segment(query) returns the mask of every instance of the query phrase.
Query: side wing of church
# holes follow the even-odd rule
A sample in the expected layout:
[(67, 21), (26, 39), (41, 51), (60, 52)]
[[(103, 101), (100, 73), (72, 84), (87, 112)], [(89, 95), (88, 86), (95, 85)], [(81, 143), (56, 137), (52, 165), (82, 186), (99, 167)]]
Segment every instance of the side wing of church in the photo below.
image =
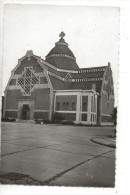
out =
[(32, 51), (27, 51), (25, 56), (18, 60), (18, 65), (12, 71), (9, 81), (5, 90), (3, 117), (16, 118), (22, 120), (47, 119), (52, 120), (54, 113), (58, 113), (66, 120), (73, 121), (78, 124), (79, 123), (92, 125), (97, 124), (104, 125), (109, 124), (113, 124), (113, 120), (111, 115), (114, 107), (114, 93), (112, 73), (109, 62), (107, 66), (90, 68), (81, 68), (77, 65), (75, 56), (69, 48), (67, 44), (64, 39), (65, 34), (62, 31), (60, 35), (60, 40), (56, 43), (54, 48), (47, 55), (45, 60), (38, 56), (34, 55)]

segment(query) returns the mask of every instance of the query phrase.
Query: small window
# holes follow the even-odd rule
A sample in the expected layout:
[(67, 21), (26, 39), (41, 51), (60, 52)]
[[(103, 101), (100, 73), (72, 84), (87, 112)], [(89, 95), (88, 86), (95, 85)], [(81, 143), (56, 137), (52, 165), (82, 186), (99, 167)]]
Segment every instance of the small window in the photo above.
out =
[(88, 111), (88, 96), (82, 96), (82, 111)]
[(82, 114), (82, 121), (87, 121), (87, 114)]

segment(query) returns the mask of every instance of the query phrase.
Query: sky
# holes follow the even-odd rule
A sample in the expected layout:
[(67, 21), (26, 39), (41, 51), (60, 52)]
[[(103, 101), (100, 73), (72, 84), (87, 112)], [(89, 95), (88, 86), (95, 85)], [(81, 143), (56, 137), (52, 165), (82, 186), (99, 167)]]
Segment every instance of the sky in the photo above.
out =
[(119, 12), (120, 12), (119, 8), (109, 7), (99, 7), (77, 6), (61, 6), (29, 5), (7, 4), (4, 11), (4, 34), (3, 57), (3, 91), (4, 91), (12, 71), (17, 64), (19, 59), (25, 55), (27, 50), (33, 50), (34, 55), (40, 56), (44, 59), (49, 52), (55, 45), (55, 44), (59, 39), (59, 35), (61, 31), (64, 31), (66, 35), (64, 38), (67, 43), (74, 54), (77, 62), (80, 68), (83, 68), (99, 66), (106, 66), (110, 61), (113, 74), (115, 95), (115, 105), (117, 104), (118, 62), (119, 34)]

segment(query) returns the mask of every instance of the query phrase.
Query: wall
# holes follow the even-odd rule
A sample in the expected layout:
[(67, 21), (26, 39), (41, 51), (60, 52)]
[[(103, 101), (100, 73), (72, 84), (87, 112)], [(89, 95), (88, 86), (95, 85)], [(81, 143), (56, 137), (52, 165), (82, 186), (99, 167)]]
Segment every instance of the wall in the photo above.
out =
[(110, 66), (109, 64), (104, 74), (102, 86), (101, 93), (101, 122), (113, 122), (112, 115), (112, 114), (114, 107), (114, 89), (113, 84), (112, 71)]
[(18, 66), (14, 73), (15, 74), (21, 74), (22, 72), (23, 70), (24, 72), (24, 68), (28, 66), (28, 67), (32, 66), (30, 67), (34, 67), (33, 68), (36, 73), (43, 72), (43, 71), (42, 67), (38, 64), (37, 59), (36, 59), (32, 56), (29, 58), (27, 57), (21, 61), (20, 66)]
[[(6, 90), (5, 93), (5, 107), (4, 105), (5, 113), (5, 117), (17, 118), (18, 116), (20, 119), (20, 114), (21, 108), (24, 103), (25, 102), (31, 106), (30, 102), (33, 102), (33, 107), (30, 112), (35, 112), (31, 114), (31, 119), (34, 118), (44, 118), (48, 119), (49, 115), (50, 103), (50, 87), (48, 83), (47, 77), (45, 72), (46, 70), (41, 67), (37, 61), (33, 56), (30, 57), (25, 57), (21, 60), (19, 60), (19, 65), (14, 69), (13, 73)], [(29, 84), (29, 86), (33, 85), (32, 86), (30, 93), (31, 94), (25, 94), (22, 85), (18, 84), (18, 79), (24, 78), (23, 77), (24, 72), (26, 67), (32, 67), (33, 69), (33, 76), (39, 78), (39, 82), (34, 84), (36, 85)], [(25, 84), (25, 79), (24, 82)]]

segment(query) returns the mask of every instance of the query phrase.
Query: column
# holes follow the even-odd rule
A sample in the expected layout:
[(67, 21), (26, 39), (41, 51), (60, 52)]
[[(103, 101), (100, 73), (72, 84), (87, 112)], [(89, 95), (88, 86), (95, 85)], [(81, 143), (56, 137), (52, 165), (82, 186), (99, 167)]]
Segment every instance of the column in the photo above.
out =
[(88, 94), (88, 123), (91, 124), (91, 94), (92, 93)]
[(98, 95), (97, 98), (97, 124), (99, 124), (100, 126), (101, 122), (101, 95)]
[[(49, 118), (50, 122), (52, 119), (53, 107), (53, 105), (55, 109), (55, 101), (53, 101), (53, 97), (54, 99), (53, 95), (54, 97), (53, 91), (54, 90), (50, 89), (50, 96), (49, 109)], [(54, 106), (53, 104), (54, 102)]]
[(80, 103), (81, 93), (78, 93), (77, 96), (77, 102), (76, 115), (76, 123), (78, 124), (80, 121)]

